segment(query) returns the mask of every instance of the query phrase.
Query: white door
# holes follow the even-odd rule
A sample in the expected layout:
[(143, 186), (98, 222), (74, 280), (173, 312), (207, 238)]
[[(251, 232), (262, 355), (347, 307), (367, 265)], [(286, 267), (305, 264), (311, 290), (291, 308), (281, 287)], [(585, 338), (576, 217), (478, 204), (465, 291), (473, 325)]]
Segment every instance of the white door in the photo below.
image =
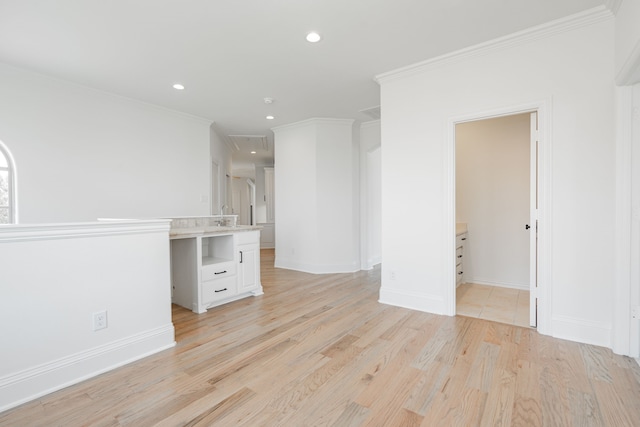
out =
[(259, 284), (258, 274), (259, 270), (260, 249), (259, 244), (254, 243), (240, 245), (238, 246), (239, 254), (239, 269), (238, 274), (239, 292), (253, 291), (258, 288)]
[(528, 225), (530, 233), (530, 249), (529, 253), (530, 257), (530, 326), (537, 327), (537, 270), (538, 265), (537, 260), (538, 246), (537, 242), (538, 228), (538, 131), (537, 111), (530, 114), (530, 130), (531, 134), (530, 145), (530, 220)]

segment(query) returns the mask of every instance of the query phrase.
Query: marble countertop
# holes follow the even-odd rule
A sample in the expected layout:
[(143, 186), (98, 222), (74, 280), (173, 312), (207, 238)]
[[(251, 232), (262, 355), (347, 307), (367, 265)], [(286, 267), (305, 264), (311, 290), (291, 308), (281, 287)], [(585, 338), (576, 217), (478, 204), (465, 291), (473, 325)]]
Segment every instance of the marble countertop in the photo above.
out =
[(171, 239), (180, 238), (186, 238), (193, 237), (216, 234), (224, 234), (257, 230), (260, 230), (264, 227), (258, 226), (238, 225), (236, 226), (200, 226), (181, 228), (171, 228), (169, 235)]
[(467, 232), (467, 223), (456, 223), (456, 236), (460, 235)]

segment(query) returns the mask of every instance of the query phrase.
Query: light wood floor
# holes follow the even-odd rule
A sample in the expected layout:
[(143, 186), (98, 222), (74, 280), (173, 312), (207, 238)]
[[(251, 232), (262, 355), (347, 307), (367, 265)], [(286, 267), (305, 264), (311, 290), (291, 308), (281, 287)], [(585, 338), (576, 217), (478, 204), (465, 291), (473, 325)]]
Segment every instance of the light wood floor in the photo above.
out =
[(262, 276), (265, 296), (241, 300), (199, 315), (175, 306), (173, 311), (178, 344), (171, 349), (0, 414), (0, 426), (211, 426), (487, 426), (640, 426), (640, 367), (631, 358), (614, 355), (607, 349), (544, 337), (534, 330), (467, 317), (442, 317), (377, 303), (381, 270), (351, 274), (313, 275), (271, 268), (274, 252), (263, 252)]
[(465, 283), (458, 286), (456, 290), (456, 313), (460, 315), (479, 318), (519, 326), (528, 327), (530, 322), (529, 303), (529, 291), (469, 283)]

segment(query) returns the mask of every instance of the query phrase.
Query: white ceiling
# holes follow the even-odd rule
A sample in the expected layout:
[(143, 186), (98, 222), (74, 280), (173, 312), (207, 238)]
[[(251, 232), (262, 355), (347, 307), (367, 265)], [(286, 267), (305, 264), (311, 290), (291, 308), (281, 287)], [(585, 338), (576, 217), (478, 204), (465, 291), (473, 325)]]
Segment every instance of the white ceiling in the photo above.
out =
[[(226, 135), (265, 135), (272, 141), (271, 127), (315, 117), (349, 118), (366, 121), (372, 117), (359, 111), (379, 106), (379, 88), (373, 79), (375, 75), (607, 3), (612, 0), (219, 0), (0, 0), (0, 61), (100, 89), (209, 119)], [(313, 45), (305, 41), (305, 35), (312, 29), (322, 34), (323, 40)], [(185, 91), (175, 91), (171, 86), (178, 81), (186, 86)], [(275, 99), (270, 105), (264, 103), (265, 96)], [(267, 114), (275, 115), (275, 120), (265, 120)]]

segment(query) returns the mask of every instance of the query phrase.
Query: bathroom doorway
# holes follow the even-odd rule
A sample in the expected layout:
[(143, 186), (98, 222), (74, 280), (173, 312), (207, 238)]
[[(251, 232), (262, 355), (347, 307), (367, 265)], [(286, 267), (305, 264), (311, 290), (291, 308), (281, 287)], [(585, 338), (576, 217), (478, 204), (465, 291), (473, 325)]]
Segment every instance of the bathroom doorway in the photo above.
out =
[(537, 113), (526, 112), (478, 120), (455, 123), (455, 206), (457, 228), (467, 230), (463, 245), (457, 249), (457, 255), (461, 260), (462, 279), (455, 290), (457, 314), (521, 326), (536, 326), (536, 309), (535, 288), (537, 281), (537, 247), (535, 214), (537, 207)]

